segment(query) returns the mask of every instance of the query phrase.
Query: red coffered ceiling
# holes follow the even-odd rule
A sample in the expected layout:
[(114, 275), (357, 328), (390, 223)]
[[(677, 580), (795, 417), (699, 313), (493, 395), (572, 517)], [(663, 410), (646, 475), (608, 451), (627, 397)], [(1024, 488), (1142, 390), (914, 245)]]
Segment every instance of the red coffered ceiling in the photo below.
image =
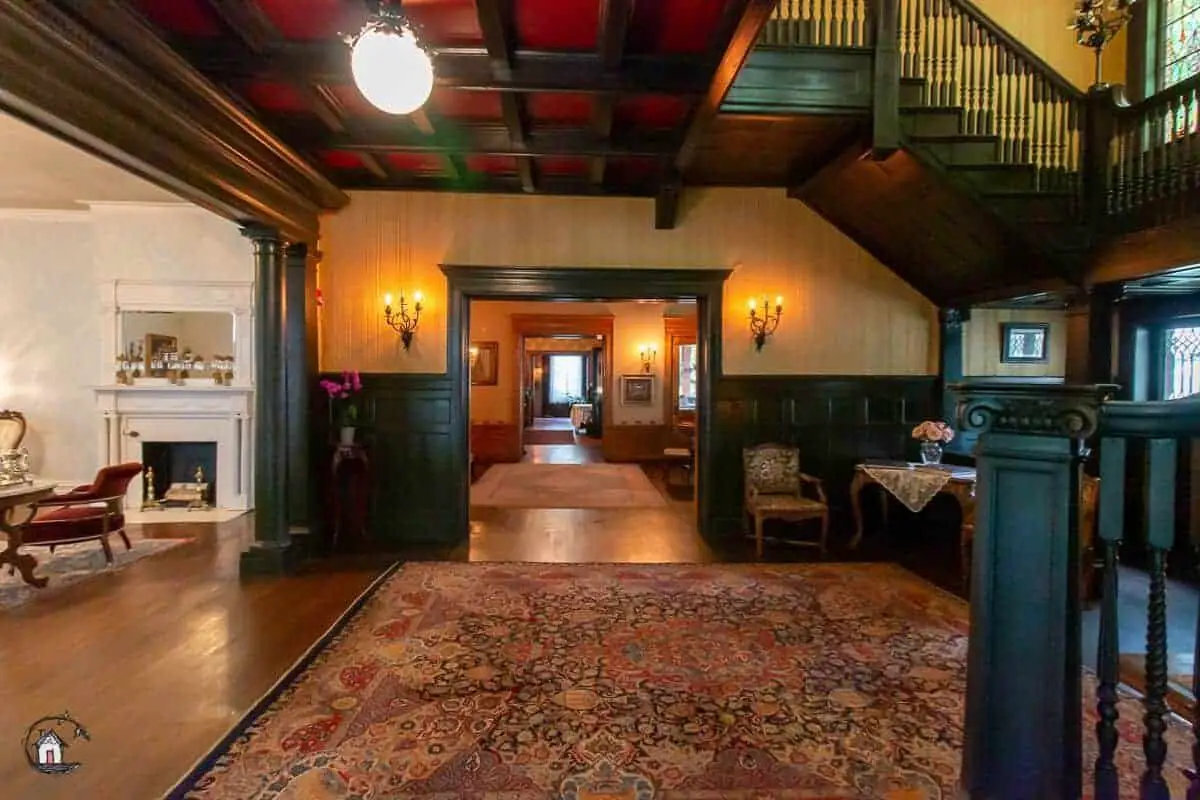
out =
[(398, 118), (379, 112), (360, 96), (349, 74), (349, 51), (340, 34), (358, 31), (370, 7), (360, 0), (130, 0), (159, 34), (207, 77), (243, 103), (277, 135), (345, 187), (481, 188), (499, 191), (648, 194), (673, 160), (740, 17), (754, 0), (407, 0), (401, 5), (433, 53), (437, 85), (422, 111)]

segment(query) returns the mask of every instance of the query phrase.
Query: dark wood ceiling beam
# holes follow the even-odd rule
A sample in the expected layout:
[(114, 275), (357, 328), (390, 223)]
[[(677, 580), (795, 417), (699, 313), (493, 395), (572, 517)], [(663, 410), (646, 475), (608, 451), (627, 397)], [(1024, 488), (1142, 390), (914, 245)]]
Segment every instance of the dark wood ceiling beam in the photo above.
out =
[(316, 239), (318, 212), (343, 206), (349, 198), (315, 168), (167, 46), (154, 29), (122, 2), (65, 4), (45, 0), (0, 0), (0, 109), (230, 220), (270, 225), (299, 240)]
[[(601, 0), (597, 48), (601, 67), (607, 73), (619, 72), (624, 55), (626, 38), (633, 11), (634, 0)], [(592, 127), (597, 136), (606, 141), (611, 135), (615, 106), (615, 97), (611, 94), (597, 97), (594, 102)], [(589, 182), (598, 186), (603, 184), (606, 167), (606, 159), (600, 156), (593, 156), (589, 163)]]
[(256, 55), (264, 54), (270, 48), (277, 45), (281, 39), (278, 30), (254, 0), (207, 0), (208, 5), (224, 25), (233, 33)]
[(700, 144), (706, 135), (742, 65), (758, 39), (759, 34), (779, 0), (731, 0), (726, 5), (705, 57), (704, 75), (708, 81), (706, 93), (694, 106), (686, 122), (680, 148), (669, 168), (663, 174), (660, 201), (656, 203), (656, 228), (672, 229), (683, 177), (695, 158)]
[(514, 141), (509, 126), (496, 125), (453, 126), (442, 123), (438, 129), (427, 128), (431, 133), (422, 133), (415, 119), (412, 128), (386, 123), (348, 122), (345, 133), (332, 135), (322, 126), (317, 126), (307, 117), (285, 117), (277, 115), (264, 115), (264, 120), (295, 148), (302, 150), (325, 148), (355, 151), (448, 153), (504, 155), (518, 157), (563, 156), (621, 156), (655, 158), (671, 157), (676, 152), (678, 141), (673, 133), (660, 134), (620, 135), (604, 139), (590, 129), (557, 129), (525, 135), (523, 145)]
[(512, 0), (476, 0), (478, 21), (493, 74), (506, 77), (512, 73), (512, 39), (508, 33), (512, 24)]
[[(655, 187), (649, 184), (597, 187), (586, 180), (586, 176), (574, 177), (563, 177), (542, 175), (538, 183), (538, 193), (544, 195), (567, 196), (590, 196), (651, 198), (655, 196)], [(364, 170), (356, 174), (343, 176), (340, 181), (347, 190), (447, 191), (447, 179), (434, 175), (412, 176), (385, 180), (381, 180), (372, 176)], [(488, 176), (475, 173), (470, 192), (487, 193), (516, 194), (523, 192), (520, 175), (498, 175)]]
[[(706, 70), (703, 56), (681, 55), (625, 55), (619, 71), (606, 72), (598, 53), (519, 50), (512, 52), (512, 67), (508, 76), (495, 74), (491, 56), (485, 48), (443, 48), (434, 55), (435, 85), (466, 90), (520, 92), (567, 91), (582, 93), (658, 93), (699, 97), (708, 90), (710, 70)], [(285, 42), (269, 48), (261, 57), (248, 54), (243, 44), (220, 39), (208, 40), (172, 37), (171, 46), (204, 74), (220, 79), (252, 79), (284, 74), (314, 82), (349, 85), (353, 81), (346, 52), (325, 42)]]
[(715, 65), (707, 91), (693, 112), (678, 155), (675, 160), (675, 168), (681, 174), (685, 173), (695, 156), (699, 145), (719, 111), (721, 105), (749, 53), (753, 49), (762, 28), (777, 4), (777, 0), (734, 0), (727, 5), (709, 52), (709, 57)]

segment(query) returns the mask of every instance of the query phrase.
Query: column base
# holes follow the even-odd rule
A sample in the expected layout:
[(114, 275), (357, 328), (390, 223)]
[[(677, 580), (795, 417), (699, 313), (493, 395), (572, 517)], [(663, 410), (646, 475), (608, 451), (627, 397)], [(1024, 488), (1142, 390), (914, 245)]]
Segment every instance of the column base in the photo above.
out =
[(292, 573), (297, 562), (296, 551), (290, 542), (259, 542), (255, 541), (247, 550), (242, 552), (239, 561), (239, 573), (241, 577), (280, 576)]

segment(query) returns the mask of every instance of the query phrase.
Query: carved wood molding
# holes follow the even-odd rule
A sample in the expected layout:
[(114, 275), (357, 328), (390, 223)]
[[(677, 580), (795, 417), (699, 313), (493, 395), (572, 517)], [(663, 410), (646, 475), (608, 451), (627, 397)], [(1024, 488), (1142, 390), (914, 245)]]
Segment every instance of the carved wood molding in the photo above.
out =
[(0, 0), (0, 108), (46, 131), (217, 214), (236, 221), (253, 221), (278, 228), (290, 238), (316, 241), (318, 212), (343, 207), (349, 200), (337, 187), (195, 70), (156, 35), (144, 21), (121, 2), (55, 4), (47, 0)]

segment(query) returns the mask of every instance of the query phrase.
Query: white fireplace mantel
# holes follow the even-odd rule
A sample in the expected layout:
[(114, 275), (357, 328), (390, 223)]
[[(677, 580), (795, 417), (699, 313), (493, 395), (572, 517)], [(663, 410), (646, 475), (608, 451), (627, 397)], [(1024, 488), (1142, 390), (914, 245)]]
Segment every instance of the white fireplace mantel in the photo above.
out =
[[(242, 511), (252, 508), (254, 466), (253, 462), (254, 354), (253, 321), (253, 285), (248, 282), (172, 282), (108, 281), (101, 285), (101, 306), (104, 316), (101, 363), (107, 367), (94, 388), (97, 410), (99, 452), (105, 465), (143, 460), (141, 442), (214, 442), (217, 450), (216, 507)], [(115, 355), (121, 351), (123, 311), (212, 311), (232, 314), (234, 327), (234, 377), (232, 386), (218, 386), (209, 379), (186, 379), (179, 386), (162, 379), (139, 378), (131, 385), (114, 385)], [(143, 498), (143, 481), (132, 481), (127, 498), (130, 509), (139, 509)]]

